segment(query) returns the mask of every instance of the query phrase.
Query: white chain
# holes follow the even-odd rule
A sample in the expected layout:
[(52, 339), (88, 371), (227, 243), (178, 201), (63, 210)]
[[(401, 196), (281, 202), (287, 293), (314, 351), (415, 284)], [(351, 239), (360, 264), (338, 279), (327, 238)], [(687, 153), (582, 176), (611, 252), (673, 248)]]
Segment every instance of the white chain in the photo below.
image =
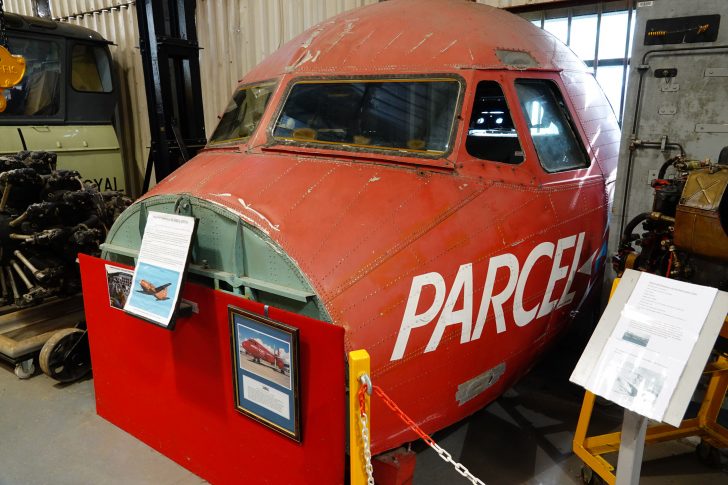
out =
[[(465, 466), (458, 462), (454, 461), (451, 454), (441, 447), (401, 410), (381, 388), (372, 386), (371, 382), (368, 375), (364, 374), (359, 379), (362, 385), (367, 386), (367, 391), (370, 395), (373, 389), (389, 408), (413, 430), (446, 462), (451, 464), (460, 475), (466, 478), (475, 485), (486, 485), (483, 481), (473, 475)], [(373, 470), (371, 463), (371, 454), (368, 428), (367, 427), (368, 417), (363, 409), (360, 415), (361, 434), (363, 446), (363, 452), (365, 460), (365, 467), (368, 478), (367, 485), (374, 485)]]
[(365, 462), (365, 468), (367, 475), (367, 485), (374, 485), (373, 470), (371, 462), (371, 455), (369, 438), (367, 425), (368, 417), (366, 413), (361, 413), (360, 418), (361, 430), (361, 434), (363, 445), (363, 450)]
[(457, 472), (474, 484), (479, 485), (485, 485), (483, 481), (476, 477), (463, 465), (453, 460), (451, 454), (445, 450), (434, 442), (430, 445), (435, 451), (443, 460), (452, 464)]

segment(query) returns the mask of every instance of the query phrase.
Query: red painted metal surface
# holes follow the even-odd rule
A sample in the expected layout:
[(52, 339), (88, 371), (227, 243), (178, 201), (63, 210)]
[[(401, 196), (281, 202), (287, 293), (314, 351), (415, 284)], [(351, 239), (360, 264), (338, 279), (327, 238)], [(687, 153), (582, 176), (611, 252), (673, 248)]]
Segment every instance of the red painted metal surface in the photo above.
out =
[(343, 329), (334, 326), (271, 308), (269, 317), (300, 328), (300, 399), (303, 440), (300, 445), (235, 411), (231, 356), (231, 341), (227, 312), (229, 304), (261, 314), (263, 306), (238, 297), (187, 283), (182, 297), (199, 304), (199, 314), (179, 320), (174, 331), (168, 331), (130, 316), (109, 306), (104, 260), (81, 255), (80, 259), (86, 312), (94, 371), (94, 382), (98, 414), (212, 483), (218, 484), (261, 483), (344, 483), (345, 417), (345, 379), (343, 355)]
[[(371, 355), (374, 384), (378, 384), (428, 433), (464, 418), (491, 401), (520, 377), (567, 322), (590, 288), (600, 280), (619, 143), (619, 128), (610, 106), (590, 72), (569, 49), (535, 26), (505, 12), (466, 1), (392, 0), (344, 14), (309, 30), (268, 58), (244, 78), (244, 83), (276, 78), (278, 86), (256, 132), (246, 144), (206, 150), (157, 186), (148, 196), (182, 193), (218, 203), (266, 233), (292, 258), (307, 277), (336, 325), (346, 329), (346, 349), (367, 349)], [(402, 75), (430, 72), (460, 75), (465, 86), (451, 153), (430, 161), (401, 154), (356, 153), (329, 148), (280, 147), (270, 136), (271, 125), (289, 82), (301, 76)], [(514, 80), (525, 78), (549, 79), (559, 87), (591, 162), (588, 168), (548, 174), (540, 164), (516, 96)], [(503, 87), (525, 155), (524, 163), (510, 165), (477, 159), (466, 152), (465, 139), (478, 81), (495, 80)], [(436, 296), (432, 284), (415, 293), (417, 277), (434, 273), (442, 278), (453, 314), (460, 311), (461, 321), (445, 327), (436, 349), (428, 349), (443, 307), (428, 321), (410, 331), (403, 354), (396, 359), (396, 345), (410, 300), (419, 314), (425, 312)], [(416, 437), (374, 399), (373, 450), (380, 453)], [(498, 313), (491, 304), (481, 330), (477, 323), (488, 273), (510, 254), (517, 261), (515, 275), (526, 274), (516, 290), (511, 285), (509, 269), (503, 266), (493, 274), (492, 295), (511, 292)], [(527, 51), (540, 65), (526, 70), (503, 64), (495, 53), (500, 49)], [(569, 293), (572, 301), (526, 322), (516, 320), (515, 315), (547, 304)], [(565, 273), (549, 284), (549, 279), (563, 267)]]
[(372, 459), (374, 482), (379, 485), (411, 485), (413, 482), (416, 463), (416, 453), (410, 450), (404, 448), (400, 448), (378, 456)]

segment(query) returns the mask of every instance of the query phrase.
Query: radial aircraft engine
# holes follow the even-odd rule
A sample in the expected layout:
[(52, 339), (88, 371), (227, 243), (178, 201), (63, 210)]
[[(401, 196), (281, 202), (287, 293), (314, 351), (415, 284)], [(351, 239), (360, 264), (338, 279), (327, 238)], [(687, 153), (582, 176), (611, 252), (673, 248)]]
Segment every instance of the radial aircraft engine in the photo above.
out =
[[(614, 113), (590, 70), (570, 50), (545, 31), (508, 12), (467, 1), (392, 0), (350, 11), (313, 27), (280, 48), (242, 78), (206, 149), (136, 202), (113, 224), (104, 247), (106, 259), (132, 264), (141, 242), (141, 231), (149, 211), (188, 213), (199, 219), (188, 279), (346, 328), (346, 350), (365, 349), (371, 354), (372, 380), (427, 432), (438, 430), (484, 407), (520, 378), (579, 309), (601, 277), (620, 135)], [(417, 437), (375, 398), (372, 450), (379, 453)]]

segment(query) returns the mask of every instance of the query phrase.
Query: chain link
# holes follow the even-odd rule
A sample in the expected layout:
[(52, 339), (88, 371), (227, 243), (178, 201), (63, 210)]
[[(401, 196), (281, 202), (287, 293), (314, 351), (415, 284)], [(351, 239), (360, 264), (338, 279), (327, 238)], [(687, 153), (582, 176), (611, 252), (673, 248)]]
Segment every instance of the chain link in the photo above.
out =
[(0, 46), (8, 48), (7, 33), (7, 29), (4, 8), (4, 0), (0, 0)]
[(366, 413), (362, 413), (360, 417), (361, 430), (361, 434), (363, 445), (363, 451), (365, 463), (365, 468), (367, 475), (367, 485), (374, 485), (373, 471), (373, 467), (371, 463), (371, 458), (370, 443), (368, 433), (368, 428), (367, 424), (368, 420), (368, 417)]
[(369, 416), (367, 416), (367, 407), (366, 394), (371, 392), (369, 385), (370, 381), (368, 375), (364, 374), (359, 379), (359, 423), (361, 426), (361, 439), (364, 456), (364, 468), (367, 473), (367, 485), (374, 485), (374, 469), (372, 466), (372, 452), (369, 441), (369, 428), (367, 425), (369, 422)]
[(461, 475), (466, 478), (472, 483), (476, 485), (485, 485), (483, 481), (476, 477), (463, 465), (453, 460), (452, 455), (441, 447), (428, 435), (408, 416), (403, 412), (379, 386), (374, 385), (373, 388), (375, 394), (380, 397), (389, 408), (410, 428), (444, 460), (454, 466), (455, 470)]

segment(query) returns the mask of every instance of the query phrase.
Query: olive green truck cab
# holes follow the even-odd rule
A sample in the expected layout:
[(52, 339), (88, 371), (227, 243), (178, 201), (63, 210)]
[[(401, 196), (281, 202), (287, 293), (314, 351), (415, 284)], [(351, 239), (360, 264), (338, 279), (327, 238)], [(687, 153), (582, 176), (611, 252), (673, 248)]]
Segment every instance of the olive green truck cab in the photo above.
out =
[(96, 184), (100, 190), (127, 190), (119, 141), (112, 123), (119, 94), (118, 82), (114, 73), (107, 41), (97, 32), (71, 24), (6, 13), (8, 49), (12, 54), (24, 56), (26, 63), (25, 75), (20, 83), (1, 92), (7, 103), (6, 109), (0, 113), (0, 156), (24, 150), (37, 151), (52, 151), (58, 153), (58, 168), (77, 170), (85, 180)]

